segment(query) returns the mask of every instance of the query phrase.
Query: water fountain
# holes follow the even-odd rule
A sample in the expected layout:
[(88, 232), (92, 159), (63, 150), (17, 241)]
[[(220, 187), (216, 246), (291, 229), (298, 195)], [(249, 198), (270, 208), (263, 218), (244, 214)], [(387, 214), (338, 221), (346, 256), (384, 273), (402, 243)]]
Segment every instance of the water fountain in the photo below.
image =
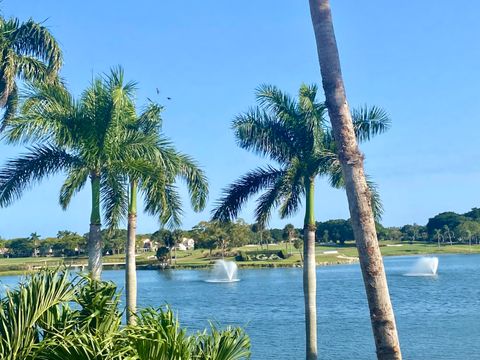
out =
[(210, 279), (206, 280), (208, 282), (234, 282), (239, 281), (237, 274), (237, 266), (235, 262), (222, 260), (216, 260), (211, 275)]
[(404, 275), (411, 276), (433, 276), (437, 275), (438, 265), (439, 262), (438, 257), (420, 257), (414, 265), (411, 270), (411, 271)]

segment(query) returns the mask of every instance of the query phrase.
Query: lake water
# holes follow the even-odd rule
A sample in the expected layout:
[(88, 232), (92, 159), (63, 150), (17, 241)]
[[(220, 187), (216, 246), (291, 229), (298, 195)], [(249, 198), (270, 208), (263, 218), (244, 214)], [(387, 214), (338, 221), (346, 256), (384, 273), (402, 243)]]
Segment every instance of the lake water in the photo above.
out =
[[(252, 340), (252, 359), (300, 359), (304, 357), (304, 323), (302, 281), (302, 270), (296, 268), (278, 269), (238, 270), (241, 281), (234, 283), (207, 283), (209, 271), (180, 270), (172, 271), (138, 271), (138, 301), (140, 306), (159, 306), (168, 303), (178, 312), (181, 323), (192, 330), (201, 329), (208, 326), (208, 320), (213, 320), (223, 325), (233, 324), (245, 327)], [(414, 277), (404, 276), (412, 267), (418, 257), (391, 257), (385, 259), (390, 291), (396, 315), (404, 359), (426, 360), (435, 359), (480, 359), (480, 255), (447, 255), (439, 257), (439, 274), (434, 277)], [(319, 358), (345, 360), (372, 359), (376, 357), (359, 265), (340, 266), (321, 267), (317, 270)], [(123, 287), (123, 270), (104, 271), (104, 279), (111, 280)], [(2, 284), (12, 286), (18, 281), (18, 276), (1, 277)]]

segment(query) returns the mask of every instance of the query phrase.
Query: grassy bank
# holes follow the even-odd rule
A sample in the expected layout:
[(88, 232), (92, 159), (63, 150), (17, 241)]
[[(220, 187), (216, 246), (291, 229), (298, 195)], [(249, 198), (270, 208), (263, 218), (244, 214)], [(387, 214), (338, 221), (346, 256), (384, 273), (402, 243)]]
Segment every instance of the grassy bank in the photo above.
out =
[[(438, 246), (434, 244), (417, 243), (413, 244), (388, 242), (381, 242), (381, 252), (385, 256), (422, 255), (433, 254), (480, 254), (480, 244), (471, 246), (460, 244)], [(43, 267), (69, 266), (86, 269), (87, 261), (86, 257), (70, 258), (56, 258), (46, 257), (44, 258), (15, 258), (11, 259), (5, 258), (0, 259), (0, 275), (11, 275), (31, 272)], [(349, 242), (342, 246), (335, 246), (317, 245), (316, 250), (316, 258), (318, 266), (351, 263), (358, 261), (357, 251), (353, 242)], [(283, 250), (293, 255), (286, 259), (259, 261), (242, 261), (236, 262), (240, 268), (284, 267), (302, 266), (299, 250), (287, 248), (283, 244), (279, 245), (269, 245), (268, 250)], [(177, 251), (177, 257), (174, 261), (174, 267), (182, 269), (191, 268), (209, 268), (218, 257), (210, 256), (209, 251), (201, 249), (191, 251)], [(137, 256), (137, 263), (139, 268), (156, 268), (159, 264), (152, 253), (142, 253)], [(123, 268), (124, 260), (124, 255), (110, 255), (104, 257), (104, 265), (106, 269), (117, 268)], [(246, 252), (262, 250), (266, 250), (266, 247), (252, 246), (246, 246), (235, 250)], [(234, 256), (225, 258), (229, 260), (234, 260)]]

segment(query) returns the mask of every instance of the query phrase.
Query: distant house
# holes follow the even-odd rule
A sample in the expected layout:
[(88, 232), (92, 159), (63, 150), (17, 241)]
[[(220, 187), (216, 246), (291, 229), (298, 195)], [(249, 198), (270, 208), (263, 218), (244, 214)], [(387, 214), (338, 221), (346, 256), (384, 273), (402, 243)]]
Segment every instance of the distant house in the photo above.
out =
[(156, 251), (156, 244), (149, 239), (150, 238), (147, 238), (143, 239), (143, 246), (142, 248), (143, 252), (144, 252)]
[(183, 238), (181, 242), (177, 244), (176, 248), (178, 249), (176, 250), (182, 251), (193, 250), (195, 245), (195, 243), (194, 239), (188, 238)]

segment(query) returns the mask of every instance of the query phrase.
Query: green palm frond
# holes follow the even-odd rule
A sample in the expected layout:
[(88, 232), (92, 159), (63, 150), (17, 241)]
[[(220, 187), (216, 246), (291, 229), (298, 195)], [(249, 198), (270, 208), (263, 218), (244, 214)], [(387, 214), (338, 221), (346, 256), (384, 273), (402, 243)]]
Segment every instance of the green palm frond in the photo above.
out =
[(259, 105), (270, 111), (274, 113), (284, 122), (288, 122), (298, 117), (297, 105), (293, 98), (292, 98), (287, 94), (283, 92), (275, 86), (263, 84), (256, 89), (256, 98)]
[(1, 133), (14, 117), (18, 107), (19, 99), (18, 89), (16, 84), (15, 83), (12, 85), (12, 89), (8, 95), (6, 100), (4, 112), (3, 117), (0, 123), (0, 133)]
[(165, 178), (165, 174), (160, 174), (159, 176), (146, 178), (141, 181), (139, 187), (145, 200), (145, 212), (151, 215), (158, 216), (160, 224), (172, 228), (178, 227), (181, 223), (181, 219), (183, 214), (182, 203), (178, 190), (174, 184), (174, 179), (170, 178)]
[(21, 79), (25, 81), (31, 81), (31, 79), (35, 79), (40, 82), (47, 82), (51, 74), (46, 64), (40, 60), (34, 57), (30, 56), (19, 56), (16, 60), (17, 68), (17, 76)]
[(111, 229), (116, 229), (121, 221), (125, 219), (127, 213), (128, 205), (127, 185), (125, 177), (121, 174), (104, 170), (101, 176), (101, 182), (100, 186), (101, 196), (101, 202), (107, 227)]
[(382, 218), (382, 216), (384, 212), (383, 203), (382, 203), (378, 187), (378, 185), (370, 179), (371, 178), (367, 175), (366, 177), (367, 185), (369, 189), (370, 193), (370, 200), (372, 209), (374, 216), (376, 222), (380, 222)]
[(284, 188), (284, 180), (282, 177), (278, 177), (276, 181), (270, 185), (262, 195), (258, 198), (256, 202), (255, 215), (255, 221), (260, 227), (264, 228), (269, 221), (272, 213), (273, 209), (277, 207), (281, 202), (282, 189)]
[(34, 183), (40, 181), (49, 176), (71, 167), (78, 163), (78, 159), (65, 151), (49, 144), (45, 145), (30, 147), (29, 152), (15, 159), (8, 161), (6, 165), (0, 170), (0, 206), (7, 206), (22, 195), (23, 191)]
[(25, 282), (20, 283), (19, 289), (7, 290), (5, 297), (0, 300), (0, 358), (7, 360), (29, 359), (34, 354), (38, 342), (45, 334), (41, 332), (39, 325), (41, 323), (48, 328), (52, 326), (45, 322), (52, 318), (47, 314), (61, 304), (74, 300), (73, 285), (69, 282), (69, 273), (47, 270), (40, 272), (28, 277)]
[(292, 140), (292, 134), (286, 126), (268, 113), (257, 108), (240, 115), (235, 119), (232, 126), (234, 130), (238, 145), (243, 149), (250, 150), (263, 156), (267, 156), (276, 161), (287, 161), (290, 157), (295, 148), (295, 144)]
[(241, 208), (248, 199), (260, 191), (269, 188), (278, 182), (279, 179), (284, 175), (284, 171), (269, 166), (264, 168), (258, 168), (246, 174), (223, 191), (223, 194), (221, 198), (217, 203), (212, 213), (212, 217), (214, 220), (229, 221), (236, 218)]
[(76, 166), (70, 169), (60, 191), (59, 202), (63, 210), (66, 210), (71, 201), (72, 197), (82, 189), (87, 181), (90, 173), (89, 168)]
[(11, 19), (11, 26), (16, 29), (9, 36), (12, 41), (12, 47), (16, 52), (26, 54), (33, 54), (46, 63), (49, 69), (53, 72), (55, 72), (59, 70), (62, 64), (62, 53), (58, 43), (47, 28), (40, 24), (35, 22), (31, 19), (24, 23), (20, 23), (17, 19)]
[(136, 122), (136, 127), (141, 131), (146, 134), (154, 133), (159, 131), (162, 125), (161, 113), (163, 110), (163, 106), (153, 102), (149, 102), (148, 104), (142, 111)]
[(284, 179), (283, 186), (281, 190), (282, 196), (281, 194), (282, 199), (281, 204), (279, 211), (280, 216), (282, 219), (290, 216), (296, 213), (296, 212), (302, 203), (302, 198), (305, 193), (305, 189), (304, 176), (302, 166), (298, 161), (293, 161), (290, 166), (287, 170)]
[(179, 320), (168, 307), (165, 311), (162, 309), (156, 309), (148, 308), (140, 311), (136, 326), (130, 326), (127, 330), (131, 346), (138, 357), (138, 360), (159, 360), (182, 359), (198, 359), (192, 352), (194, 349), (194, 339), (188, 336), (185, 330), (180, 328)]
[(0, 132), (6, 126), (8, 122), (17, 112), (17, 89), (16, 78), (28, 81), (58, 82), (58, 71), (62, 63), (62, 55), (59, 45), (47, 29), (42, 25), (31, 20), (21, 23), (18, 19), (14, 18), (6, 20), (2, 18), (0, 21), (0, 49), (2, 53), (2, 60), (0, 64), (0, 107), (4, 108), (4, 113), (2, 121), (0, 125)]
[(391, 125), (391, 120), (386, 111), (379, 107), (375, 106), (370, 107), (364, 106), (363, 108), (352, 110), (352, 118), (355, 131), (358, 141), (362, 142), (370, 139), (376, 135), (383, 133), (389, 129)]
[(199, 340), (196, 345), (195, 353), (198, 359), (207, 360), (235, 360), (250, 359), (250, 340), (243, 330), (239, 328), (228, 327), (221, 331), (217, 326), (210, 322), (210, 333), (208, 334), (205, 332), (199, 336)]
[(203, 171), (199, 167), (193, 159), (188, 156), (183, 154), (178, 155), (179, 160), (178, 165), (178, 176), (182, 178), (186, 183), (190, 196), (191, 201), (194, 211), (198, 212), (204, 209), (205, 207), (208, 196), (208, 181)]
[(28, 85), (22, 96), (24, 100), (21, 107), (21, 115), (13, 118), (8, 121), (8, 125), (5, 130), (5, 137), (9, 143), (41, 142), (50, 141), (65, 145), (78, 143), (84, 126), (76, 103), (71, 95), (63, 85), (59, 84), (50, 84), (36, 83)]

